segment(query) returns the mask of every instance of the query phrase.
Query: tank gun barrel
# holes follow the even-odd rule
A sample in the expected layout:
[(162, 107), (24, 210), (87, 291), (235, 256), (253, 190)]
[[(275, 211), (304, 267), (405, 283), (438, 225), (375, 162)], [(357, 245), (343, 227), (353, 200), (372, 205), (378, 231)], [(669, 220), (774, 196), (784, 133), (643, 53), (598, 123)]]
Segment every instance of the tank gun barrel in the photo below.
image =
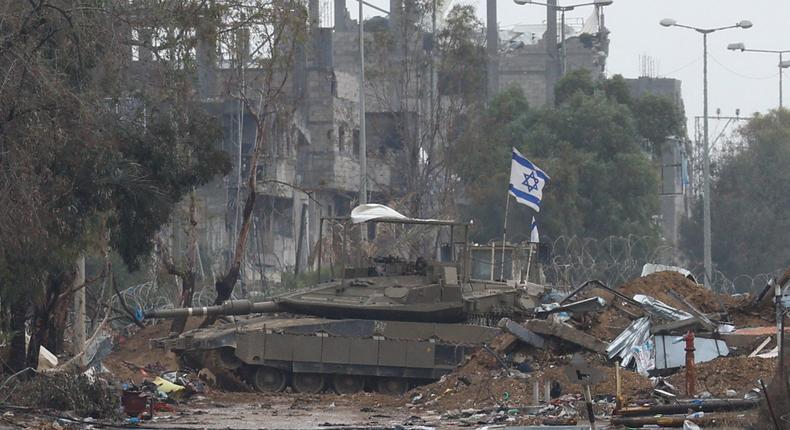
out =
[(170, 319), (179, 317), (217, 315), (245, 315), (249, 314), (277, 312), (280, 309), (279, 304), (273, 301), (259, 302), (254, 303), (248, 300), (236, 300), (226, 302), (221, 305), (211, 306), (153, 310), (146, 312), (144, 318), (157, 318)]

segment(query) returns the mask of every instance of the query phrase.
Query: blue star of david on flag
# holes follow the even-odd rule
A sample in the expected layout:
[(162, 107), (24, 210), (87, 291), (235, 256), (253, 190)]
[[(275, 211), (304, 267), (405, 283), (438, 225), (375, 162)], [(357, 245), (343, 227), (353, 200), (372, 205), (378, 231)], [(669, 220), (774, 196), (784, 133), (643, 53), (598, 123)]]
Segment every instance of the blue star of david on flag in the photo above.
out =
[(521, 184), (526, 186), (530, 192), (536, 190), (539, 182), (537, 178), (535, 176), (534, 172), (529, 173), (531, 174), (524, 174), (524, 180)]
[(523, 156), (517, 149), (513, 148), (512, 153), (511, 174), (509, 188), (508, 192), (520, 203), (526, 205), (539, 212), (542, 199), (542, 190), (550, 178), (548, 175)]

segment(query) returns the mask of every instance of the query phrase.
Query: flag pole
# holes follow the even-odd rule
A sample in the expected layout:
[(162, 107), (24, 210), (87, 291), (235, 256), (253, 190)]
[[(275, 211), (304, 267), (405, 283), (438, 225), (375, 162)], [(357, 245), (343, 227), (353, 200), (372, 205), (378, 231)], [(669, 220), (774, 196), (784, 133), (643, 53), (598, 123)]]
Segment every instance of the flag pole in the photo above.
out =
[(508, 190), (505, 210), (503, 231), (502, 248), (501, 269), (500, 276), (500, 280), (504, 280), (504, 275), (505, 253), (505, 245), (507, 229), (508, 216), (510, 195)]

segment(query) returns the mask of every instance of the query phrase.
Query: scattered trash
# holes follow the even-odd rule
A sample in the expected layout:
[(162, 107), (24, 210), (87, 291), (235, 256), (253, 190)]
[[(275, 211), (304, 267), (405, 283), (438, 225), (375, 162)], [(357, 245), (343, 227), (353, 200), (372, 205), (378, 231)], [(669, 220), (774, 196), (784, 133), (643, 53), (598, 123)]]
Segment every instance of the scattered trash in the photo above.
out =
[(180, 385), (175, 384), (161, 377), (157, 377), (153, 382), (158, 388), (159, 392), (169, 395), (175, 394), (185, 389), (185, 387)]

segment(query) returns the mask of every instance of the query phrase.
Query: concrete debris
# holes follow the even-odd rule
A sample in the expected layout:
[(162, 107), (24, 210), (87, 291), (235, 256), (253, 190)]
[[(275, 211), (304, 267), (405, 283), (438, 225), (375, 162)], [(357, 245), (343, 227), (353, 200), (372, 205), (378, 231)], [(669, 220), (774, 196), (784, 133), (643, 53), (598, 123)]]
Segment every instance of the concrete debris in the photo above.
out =
[(653, 334), (675, 333), (681, 331), (694, 330), (694, 331), (702, 329), (706, 327), (703, 321), (697, 318), (693, 317), (686, 319), (673, 321), (652, 325), (650, 332)]
[(583, 347), (594, 352), (602, 353), (607, 350), (606, 344), (592, 336), (565, 324), (561, 324), (543, 320), (527, 320), (524, 325), (527, 329), (540, 334), (554, 336)]
[(527, 344), (543, 349), (545, 343), (544, 339), (540, 336), (521, 325), (507, 318), (503, 318), (499, 323), (499, 327), (516, 337)]

